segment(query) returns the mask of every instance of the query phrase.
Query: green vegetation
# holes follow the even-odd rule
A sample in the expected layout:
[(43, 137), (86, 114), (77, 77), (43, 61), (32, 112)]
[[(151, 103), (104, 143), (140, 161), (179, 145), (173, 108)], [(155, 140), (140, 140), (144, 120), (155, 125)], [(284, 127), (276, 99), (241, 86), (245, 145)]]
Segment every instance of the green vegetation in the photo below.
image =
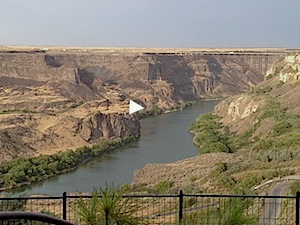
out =
[(106, 185), (105, 188), (94, 189), (91, 199), (87, 199), (82, 197), (77, 200), (76, 205), (73, 209), (75, 211), (78, 218), (78, 224), (92, 225), (101, 224), (111, 225), (116, 224), (133, 225), (138, 224), (142, 224), (138, 217), (133, 214), (140, 209), (139, 204), (133, 201), (133, 198), (127, 197), (122, 197), (124, 193), (122, 189), (116, 188), (112, 185)]
[(279, 102), (274, 98), (270, 98), (272, 97), (268, 98), (260, 115), (260, 120), (262, 120), (266, 118), (273, 117), (278, 120), (283, 116), (284, 116), (286, 109), (284, 109), (281, 107)]
[[(286, 112), (286, 109), (282, 108), (277, 100), (273, 98), (268, 98), (264, 108), (260, 111), (259, 118), (259, 122), (241, 135), (229, 135), (230, 141), (236, 150), (242, 149), (246, 149), (251, 152), (253, 155), (247, 166), (245, 162), (240, 166), (236, 164), (219, 165), (213, 174), (217, 176), (217, 180), (220, 185), (227, 188), (227, 190), (232, 190), (235, 188), (245, 191), (249, 191), (253, 187), (264, 181), (272, 179), (276, 177), (292, 175), (296, 172), (291, 169), (281, 169), (280, 163), (292, 162), (292, 160), (299, 159), (298, 151), (298, 147), (300, 143), (299, 135), (300, 127), (300, 117), (297, 115), (293, 115)], [(271, 127), (271, 131), (266, 137), (262, 138), (258, 136), (253, 136), (256, 129), (258, 129), (262, 120), (267, 119), (267, 118), (272, 119), (274, 124)], [(233, 175), (244, 172), (246, 174), (241, 178), (237, 178)], [(257, 171), (261, 171), (258, 174)]]
[(173, 183), (167, 180), (163, 180), (165, 181), (161, 181), (157, 183), (154, 187), (156, 193), (160, 194), (164, 194), (169, 193), (170, 190), (173, 185)]
[(297, 182), (294, 182), (290, 185), (289, 189), (290, 187), (290, 192), (292, 195), (296, 195), (297, 192), (300, 191), (300, 183), (298, 180)]
[(261, 171), (258, 174), (257, 171), (253, 172), (248, 168), (248, 170), (244, 172), (247, 174), (247, 175), (241, 179), (234, 178), (234, 174), (238, 173), (236, 172), (234, 168), (236, 166), (232, 165), (233, 168), (230, 168), (227, 172), (223, 173), (221, 173), (217, 176), (217, 180), (218, 184), (234, 193), (244, 194), (250, 192), (252, 188), (261, 183), (264, 181), (270, 180), (274, 178), (275, 177), (283, 177), (291, 175), (295, 174), (294, 173), (294, 171), (289, 169), (269, 169), (269, 170), (263, 167)]
[(176, 107), (176, 109), (181, 110), (185, 109), (185, 108), (193, 106), (195, 103), (194, 101), (186, 101), (188, 102), (183, 102), (179, 103)]
[(288, 113), (285, 108), (282, 108), (277, 100), (271, 97), (266, 103), (265, 107), (261, 113), (260, 120), (268, 118), (273, 118), (274, 122), (272, 129), (269, 135), (263, 139), (261, 139), (255, 143), (251, 144), (251, 149), (265, 154), (271, 155), (271, 151), (273, 155), (279, 156), (280, 155), (286, 158), (288, 152), (288, 158), (294, 159), (296, 151), (300, 143), (299, 135), (300, 129), (300, 115), (296, 115)]
[(157, 105), (153, 105), (151, 109), (145, 110), (140, 111), (138, 115), (139, 119), (141, 119), (150, 117), (161, 114), (163, 113), (162, 109), (160, 109)]
[(278, 76), (280, 72), (281, 72), (284, 67), (284, 66), (279, 63), (276, 63), (276, 65), (274, 71), (274, 76)]
[(224, 225), (233, 225), (231, 224), (238, 225), (242, 225), (253, 224), (256, 222), (253, 216), (249, 215), (245, 215), (244, 212), (250, 205), (252, 201), (246, 200), (242, 200), (238, 198), (234, 198), (227, 201), (225, 202), (224, 207), (224, 212), (218, 212), (219, 216), (219, 223), (217, 224)]
[(275, 76), (273, 74), (269, 74), (266, 76), (266, 80), (269, 80), (273, 78)]
[(83, 104), (85, 102), (81, 101), (80, 102), (76, 102), (70, 105), (69, 107), (71, 108), (75, 108)]
[(180, 224), (198, 224), (204, 225), (208, 224), (227, 225), (247, 225), (256, 224), (258, 219), (256, 214), (250, 213), (247, 209), (251, 206), (252, 202), (251, 200), (243, 200), (239, 198), (233, 198), (224, 201), (220, 200), (216, 207), (213, 207), (205, 209), (199, 210), (195, 212), (189, 214), (185, 214), (183, 219)]
[(272, 91), (273, 88), (269, 86), (263, 87), (261, 87), (255, 86), (251, 88), (249, 93), (252, 94), (261, 95), (266, 94)]
[[(151, 109), (144, 110), (140, 111), (138, 115), (139, 119), (147, 118), (150, 117), (164, 113), (164, 111), (156, 105), (154, 104)], [(190, 107), (195, 103), (191, 101), (187, 101), (189, 102), (180, 102), (176, 107), (168, 109), (171, 110), (182, 110), (188, 107)]]
[[(269, 97), (266, 102), (264, 108), (259, 113), (258, 122), (248, 129), (241, 135), (236, 135), (230, 132), (228, 127), (224, 126), (219, 122), (220, 118), (212, 114), (201, 115), (196, 122), (191, 125), (190, 131), (195, 134), (194, 140), (195, 144), (199, 145), (199, 153), (220, 152), (234, 152), (245, 147), (253, 151), (262, 153), (260, 157), (264, 158), (267, 154), (271, 157), (272, 154), (277, 157), (280, 155), (285, 158), (287, 157), (292, 159), (298, 156), (291, 149), (297, 149), (300, 144), (299, 134), (300, 130), (300, 115), (296, 115), (288, 113), (286, 108), (281, 107), (280, 103), (274, 98)], [(268, 118), (272, 119), (274, 121), (270, 132), (265, 138), (261, 138), (258, 136), (253, 136), (255, 132), (260, 126), (263, 120)], [(271, 154), (268, 150), (273, 150)], [(283, 159), (279, 159), (279, 161), (284, 161)], [(284, 148), (287, 151), (283, 151)]]
[[(23, 211), (25, 208), (26, 200), (24, 199), (12, 199), (8, 200), (0, 200), (0, 212), (7, 211)], [(11, 196), (5, 196), (7, 198)]]
[(112, 150), (136, 139), (130, 135), (129, 135), (122, 139), (114, 139), (106, 141), (103, 141), (98, 144), (91, 147), (82, 147), (75, 150), (69, 150), (52, 155), (41, 155), (37, 157), (29, 158), (25, 158), (21, 157), (1, 164), (0, 167), (0, 180), (2, 177), (2, 181), (0, 184), (0, 188), (12, 188), (23, 184), (27, 184), (38, 181), (46, 179), (49, 177), (57, 175), (74, 168), (80, 164), (84, 162), (91, 157), (97, 156), (101, 156), (105, 152)]
[(210, 114), (201, 115), (197, 119), (195, 123), (190, 126), (190, 132), (196, 134), (193, 140), (196, 145), (199, 145), (199, 153), (204, 154), (202, 153), (219, 152), (223, 152), (232, 153), (234, 150), (230, 143), (230, 135), (228, 127), (223, 127), (223, 125), (219, 122), (220, 118), (210, 113)]
[(4, 111), (0, 112), (0, 114), (4, 114), (19, 113), (38, 113), (38, 112), (30, 110), (25, 109), (21, 110), (12, 109), (8, 109), (6, 110), (2, 110)]
[(279, 88), (283, 86), (284, 85), (284, 81), (281, 80), (277, 83), (276, 88)]
[[(190, 131), (195, 134), (194, 143), (198, 145), (200, 154), (214, 152), (238, 153), (244, 160), (231, 163), (217, 163), (215, 168), (211, 175), (214, 179), (217, 189), (220, 190), (233, 193), (250, 193), (253, 187), (265, 181), (278, 177), (282, 177), (295, 174), (298, 169), (294, 167), (300, 162), (300, 156), (299, 152), (300, 140), (299, 136), (300, 130), (300, 115), (292, 114), (288, 112), (286, 108), (282, 107), (278, 100), (274, 97), (266, 96), (266, 101), (264, 107), (259, 109), (257, 112), (255, 123), (247, 128), (243, 133), (237, 134), (230, 132), (229, 128), (222, 124), (218, 116), (211, 114), (202, 115), (190, 126)], [(260, 130), (263, 132), (267, 123), (269, 132), (262, 134)]]

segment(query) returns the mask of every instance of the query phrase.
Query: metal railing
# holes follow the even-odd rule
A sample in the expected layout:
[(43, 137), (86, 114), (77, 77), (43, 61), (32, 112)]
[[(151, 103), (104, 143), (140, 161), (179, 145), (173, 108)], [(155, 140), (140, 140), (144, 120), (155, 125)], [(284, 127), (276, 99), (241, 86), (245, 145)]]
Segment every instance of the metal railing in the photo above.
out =
[[(130, 198), (132, 206), (136, 207), (133, 213), (138, 217), (141, 224), (205, 224), (209, 225), (218, 224), (233, 224), (237, 224), (282, 225), (299, 225), (299, 215), (300, 193), (298, 192), (296, 196), (265, 196), (221, 195), (210, 195), (202, 194), (196, 195), (184, 194), (181, 190), (178, 195), (137, 195), (123, 196), (123, 199)], [(81, 224), (76, 209), (79, 199), (83, 199), (87, 202), (91, 200), (91, 196), (69, 196), (65, 193), (60, 197), (50, 197), (46, 196), (36, 197), (0, 198), (0, 211), (19, 211), (43, 213), (63, 219), (76, 224)]]
[(53, 216), (42, 213), (29, 212), (17, 211), (13, 211), (11, 212), (0, 212), (0, 221), (4, 224), (10, 225), (15, 224), (24, 224), (28, 225), (33, 224), (35, 225), (40, 224), (45, 224), (66, 225), (75, 225), (67, 221)]

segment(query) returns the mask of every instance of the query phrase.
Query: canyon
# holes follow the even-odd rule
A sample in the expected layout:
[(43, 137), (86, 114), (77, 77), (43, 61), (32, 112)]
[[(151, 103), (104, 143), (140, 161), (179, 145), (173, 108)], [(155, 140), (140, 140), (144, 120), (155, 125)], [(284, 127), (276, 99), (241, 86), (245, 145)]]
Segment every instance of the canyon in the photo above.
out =
[(157, 107), (163, 111), (174, 109), (188, 101), (209, 98), (223, 98), (240, 93), (261, 82), (269, 66), (289, 51), (284, 49), (225, 49), (221, 50), (211, 49), (143, 49), (57, 48), (18, 48), (1, 46), (0, 51), (0, 149), (1, 160), (10, 160), (20, 156), (36, 156), (40, 154), (51, 154), (68, 149), (73, 149), (84, 146), (91, 146), (99, 141), (114, 138), (123, 138), (128, 135), (138, 137), (140, 127), (137, 114), (128, 115), (128, 104), (130, 99), (144, 106), (147, 111)]

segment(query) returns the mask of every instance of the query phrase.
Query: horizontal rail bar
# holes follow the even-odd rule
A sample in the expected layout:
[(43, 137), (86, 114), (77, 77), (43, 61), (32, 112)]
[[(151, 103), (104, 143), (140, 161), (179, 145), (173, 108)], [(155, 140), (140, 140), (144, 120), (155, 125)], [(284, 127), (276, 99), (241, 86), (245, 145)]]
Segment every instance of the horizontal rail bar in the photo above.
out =
[[(293, 199), (296, 197), (294, 196), (270, 196), (250, 195), (226, 195), (206, 194), (183, 194), (184, 197), (201, 197), (222, 198), (274, 198), (289, 199)], [(63, 197), (56, 197), (46, 196), (44, 197), (0, 197), (0, 200), (56, 200), (63, 199)], [(149, 197), (162, 198), (177, 198), (180, 196), (178, 195), (125, 195), (121, 197), (130, 198), (130, 197), (135, 198), (141, 198), (145, 197), (151, 198)], [(82, 195), (83, 196), (77, 195), (79, 196), (66, 196), (66, 198), (71, 198), (75, 199), (82, 198), (92, 198), (92, 196), (88, 196)], [(97, 196), (100, 197), (102, 196)]]

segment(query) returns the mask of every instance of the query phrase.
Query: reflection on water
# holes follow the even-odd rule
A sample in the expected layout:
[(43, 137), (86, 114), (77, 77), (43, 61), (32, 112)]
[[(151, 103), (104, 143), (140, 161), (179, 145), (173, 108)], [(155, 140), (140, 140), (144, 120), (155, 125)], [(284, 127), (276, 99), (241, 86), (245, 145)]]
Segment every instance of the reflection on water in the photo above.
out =
[(195, 106), (182, 111), (179, 111), (158, 116), (141, 120), (141, 135), (140, 139), (121, 148), (105, 155), (99, 158), (95, 158), (75, 169), (67, 173), (30, 186), (17, 189), (14, 193), (24, 191), (28, 194), (39, 193), (48, 194), (54, 196), (61, 196), (64, 191), (69, 192), (77, 191), (86, 192), (92, 191), (93, 187), (97, 187), (106, 183), (113, 183), (117, 185), (124, 183), (130, 183), (133, 178), (133, 174), (134, 170), (141, 168), (148, 163), (172, 162), (181, 159), (193, 156), (197, 154), (197, 149), (192, 142), (192, 136), (188, 131), (189, 126), (199, 114), (203, 114), (212, 111), (218, 101), (206, 101), (202, 102), (198, 102)]

